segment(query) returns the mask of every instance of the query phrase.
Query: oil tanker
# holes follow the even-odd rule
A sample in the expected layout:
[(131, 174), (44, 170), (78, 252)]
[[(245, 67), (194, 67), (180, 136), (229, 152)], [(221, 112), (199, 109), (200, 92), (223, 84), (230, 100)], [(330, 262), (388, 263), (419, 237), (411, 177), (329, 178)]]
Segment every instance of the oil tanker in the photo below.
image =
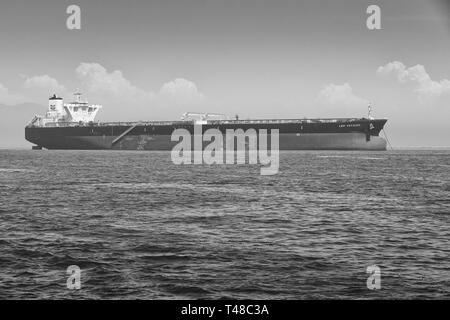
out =
[(54, 95), (49, 98), (48, 110), (44, 116), (35, 116), (25, 128), (25, 139), (34, 144), (33, 149), (53, 149), (98, 150), (104, 149), (119, 150), (171, 150), (178, 142), (171, 139), (173, 132), (177, 129), (185, 129), (192, 134), (198, 133), (194, 126), (201, 126), (202, 133), (211, 128), (218, 129), (222, 132), (229, 130), (265, 130), (269, 131), (277, 129), (279, 133), (279, 150), (386, 150), (386, 140), (378, 136), (388, 119), (375, 119), (370, 116), (370, 110), (367, 118), (271, 119), (240, 120), (237, 116), (232, 119), (222, 115), (185, 113), (179, 121), (104, 122), (99, 122), (94, 119), (102, 106), (89, 104), (81, 99), (81, 93), (76, 91), (74, 101), (65, 104), (62, 98)]

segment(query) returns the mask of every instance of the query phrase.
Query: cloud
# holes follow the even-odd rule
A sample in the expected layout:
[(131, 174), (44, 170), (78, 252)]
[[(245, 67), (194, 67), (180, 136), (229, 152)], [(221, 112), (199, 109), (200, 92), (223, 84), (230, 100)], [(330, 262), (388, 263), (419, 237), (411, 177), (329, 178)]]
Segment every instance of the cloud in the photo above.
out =
[(10, 93), (8, 88), (7, 88), (2, 84), (0, 82), (0, 103), (3, 104), (8, 105), (12, 105), (21, 103), (25, 102), (25, 98), (23, 96)]
[(159, 92), (160, 97), (167, 98), (172, 100), (189, 102), (200, 101), (204, 99), (204, 94), (200, 93), (195, 83), (189, 80), (182, 78), (177, 78), (172, 81), (163, 84)]
[[(170, 110), (174, 113), (186, 108), (204, 106), (205, 97), (194, 82), (184, 78), (176, 78), (163, 84), (158, 91), (145, 90), (131, 83), (120, 70), (109, 71), (99, 63), (84, 63), (79, 64), (74, 73), (80, 82), (80, 89), (89, 94), (89, 100), (110, 107), (111, 111), (133, 115), (160, 110)], [(15, 104), (25, 102), (25, 97), (30, 101), (44, 101), (48, 95), (56, 93), (64, 98), (68, 99), (71, 93), (66, 87), (47, 74), (33, 76), (21, 75), (24, 81), (21, 89), (26, 89), (23, 96), (13, 94), (4, 86), (0, 83), (0, 103), (7, 104)]]
[(115, 102), (124, 102), (169, 107), (173, 104), (182, 105), (191, 105), (204, 99), (204, 95), (199, 91), (196, 84), (189, 80), (182, 78), (177, 78), (163, 84), (157, 93), (139, 88), (126, 79), (120, 70), (109, 71), (99, 63), (81, 63), (76, 69), (76, 75), (81, 80), (82, 84), (89, 92), (101, 95), (105, 99), (111, 99)]
[(418, 64), (408, 68), (401, 62), (395, 61), (379, 67), (376, 71), (377, 75), (386, 77), (389, 76), (394, 76), (399, 83), (412, 85), (418, 97), (420, 102), (426, 102), (446, 94), (450, 94), (450, 80), (446, 79), (438, 81), (432, 80), (430, 76), (423, 65)]
[(124, 77), (121, 71), (117, 70), (109, 72), (101, 65), (97, 63), (81, 63), (76, 69), (76, 74), (86, 88), (91, 92), (99, 94), (106, 95), (119, 101), (126, 101), (131, 102), (135, 101), (144, 102), (151, 102), (154, 98), (154, 92), (143, 90), (131, 84), (131, 82)]
[(63, 85), (59, 84), (57, 80), (53, 78), (46, 74), (45, 75), (41, 75), (30, 77), (26, 77), (24, 84), (24, 88), (29, 89), (35, 89), (33, 88), (46, 90), (49, 94), (53, 93), (57, 93), (60, 95), (62, 95), (67, 92), (66, 88)]
[(319, 92), (317, 102), (329, 105), (344, 106), (355, 106), (366, 105), (369, 101), (360, 97), (359, 97), (353, 93), (353, 88), (347, 83), (341, 85), (333, 84), (328, 84)]
[(23, 94), (13, 94), (4, 86), (0, 83), (0, 103), (10, 105), (18, 104), (26, 102), (37, 101), (45, 101), (48, 95), (53, 93), (57, 93), (59, 95), (63, 96), (68, 93), (66, 89), (63, 85), (59, 84), (57, 80), (45, 74), (46, 75), (31, 76), (19, 75), (25, 79), (23, 83), (22, 88)]
[(150, 90), (145, 90), (134, 85), (126, 78), (120, 70), (109, 71), (99, 63), (81, 63), (76, 69), (76, 75), (83, 85), (90, 93), (108, 104), (127, 103), (127, 110), (134, 104), (147, 108), (156, 107), (162, 108), (191, 107), (203, 101), (205, 97), (198, 89), (197, 85), (192, 81), (182, 78), (177, 78), (168, 82), (164, 83), (156, 93)]

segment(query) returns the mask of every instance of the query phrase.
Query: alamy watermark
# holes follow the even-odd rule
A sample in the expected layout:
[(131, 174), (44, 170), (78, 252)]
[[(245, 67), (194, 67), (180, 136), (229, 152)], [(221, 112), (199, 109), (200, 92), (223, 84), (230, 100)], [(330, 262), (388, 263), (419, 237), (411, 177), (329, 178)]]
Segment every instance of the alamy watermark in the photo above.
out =
[[(367, 267), (366, 272), (369, 276), (366, 281), (366, 285), (369, 290), (381, 290), (381, 271), (380, 267), (374, 264)], [(79, 266), (75, 265), (71, 265), (67, 268), (66, 272), (69, 276), (67, 279), (66, 284), (67, 288), (71, 290), (77, 290), (81, 289), (81, 270)]]
[(66, 13), (70, 15), (69, 16), (66, 21), (66, 27), (70, 30), (80, 30), (81, 28), (81, 10), (79, 6), (77, 5), (69, 5), (66, 10)]
[[(258, 133), (253, 127), (246, 130), (240, 129), (226, 129), (225, 134), (217, 128), (213, 128), (207, 129), (203, 134), (202, 125), (195, 124), (193, 136), (189, 130), (180, 128), (173, 131), (170, 140), (180, 142), (174, 146), (171, 153), (171, 159), (174, 164), (245, 164), (247, 159), (249, 164), (261, 164), (260, 175), (273, 175), (278, 173), (279, 165), (279, 129), (270, 129), (270, 136), (267, 129), (260, 129)], [(208, 143), (204, 148), (205, 142)]]
[(371, 290), (377, 290), (381, 289), (381, 268), (376, 265), (367, 266), (366, 273), (370, 274), (367, 280), (366, 284), (368, 289)]
[[(67, 7), (66, 12), (69, 16), (67, 18), (66, 23), (66, 27), (70, 30), (81, 30), (81, 9), (79, 5), (72, 4)], [(366, 13), (370, 15), (366, 20), (366, 25), (369, 30), (381, 30), (381, 10), (380, 6), (376, 5), (369, 5), (366, 10)]]
[(366, 10), (366, 13), (371, 15), (367, 18), (366, 23), (366, 25), (369, 30), (380, 30), (381, 28), (381, 8), (377, 5), (369, 5)]
[(81, 289), (81, 270), (79, 266), (75, 265), (72, 265), (67, 268), (66, 272), (69, 276), (67, 279), (66, 284), (67, 288), (71, 290), (77, 289), (77, 290)]

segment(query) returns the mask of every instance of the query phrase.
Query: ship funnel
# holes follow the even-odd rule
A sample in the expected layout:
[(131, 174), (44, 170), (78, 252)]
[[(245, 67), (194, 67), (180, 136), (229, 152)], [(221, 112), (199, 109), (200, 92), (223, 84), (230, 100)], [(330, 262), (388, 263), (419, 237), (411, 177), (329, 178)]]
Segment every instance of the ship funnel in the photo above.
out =
[(62, 113), (63, 111), (63, 99), (55, 94), (49, 98), (49, 110), (47, 111), (53, 111), (58, 113)]

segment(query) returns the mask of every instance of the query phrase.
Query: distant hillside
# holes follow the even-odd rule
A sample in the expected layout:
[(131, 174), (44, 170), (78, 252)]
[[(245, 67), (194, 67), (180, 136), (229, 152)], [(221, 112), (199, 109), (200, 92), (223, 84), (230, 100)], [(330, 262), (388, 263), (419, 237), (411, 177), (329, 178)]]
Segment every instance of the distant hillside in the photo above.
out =
[(12, 106), (0, 105), (0, 148), (31, 148), (31, 144), (26, 141), (24, 135), (24, 128), (29, 121), (37, 114), (44, 114), (46, 110), (46, 107), (38, 104), (28, 103), (21, 104)]

